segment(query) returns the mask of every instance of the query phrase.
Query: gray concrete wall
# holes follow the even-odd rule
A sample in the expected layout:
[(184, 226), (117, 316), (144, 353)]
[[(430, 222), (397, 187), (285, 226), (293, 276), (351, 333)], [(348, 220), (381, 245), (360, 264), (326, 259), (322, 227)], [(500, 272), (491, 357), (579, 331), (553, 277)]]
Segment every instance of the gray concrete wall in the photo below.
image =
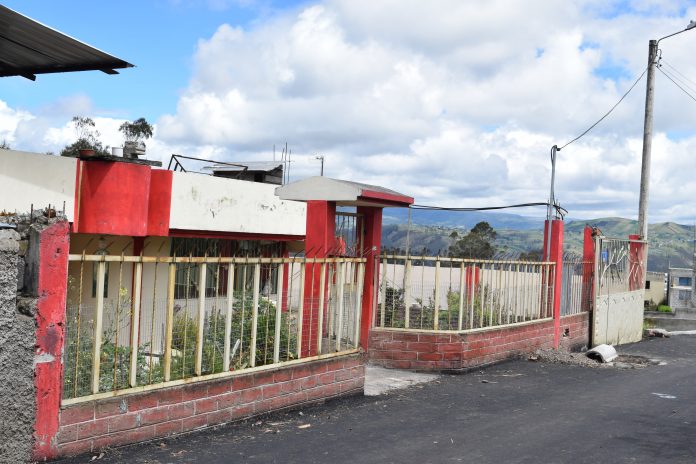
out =
[(35, 394), (33, 370), (35, 323), (31, 315), (35, 306), (31, 301), (22, 300), (19, 306), (17, 300), (18, 280), (20, 276), (19, 268), (23, 268), (23, 260), (20, 256), (20, 244), (25, 250), (25, 243), (15, 230), (0, 230), (0, 463), (17, 463), (28, 462), (31, 456), (35, 406)]

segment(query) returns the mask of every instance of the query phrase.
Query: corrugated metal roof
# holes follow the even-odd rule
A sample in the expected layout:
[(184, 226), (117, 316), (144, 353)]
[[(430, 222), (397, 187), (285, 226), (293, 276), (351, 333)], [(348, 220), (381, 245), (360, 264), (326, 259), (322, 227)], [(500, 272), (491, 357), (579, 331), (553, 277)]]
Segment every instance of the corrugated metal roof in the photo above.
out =
[(101, 51), (10, 9), (0, 4), (0, 77), (19, 76), (34, 80), (36, 74), (94, 70), (100, 70), (108, 74), (119, 74), (114, 69), (132, 67), (132, 64)]
[(235, 161), (234, 163), (228, 164), (215, 164), (211, 166), (207, 166), (203, 167), (203, 170), (219, 171), (220, 172), (228, 171), (235, 172), (244, 170), (269, 172), (282, 167), (282, 163), (275, 161), (252, 161), (248, 162), (240, 161)]

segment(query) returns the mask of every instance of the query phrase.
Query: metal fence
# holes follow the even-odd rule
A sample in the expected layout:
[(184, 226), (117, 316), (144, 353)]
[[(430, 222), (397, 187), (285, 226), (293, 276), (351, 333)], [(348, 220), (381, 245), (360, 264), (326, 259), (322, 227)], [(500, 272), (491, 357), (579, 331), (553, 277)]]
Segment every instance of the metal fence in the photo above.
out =
[(447, 331), (459, 331), (506, 325), (552, 317), (553, 288), (555, 263), (549, 262), (507, 261), (383, 255), (380, 262), (379, 304), (374, 326), (390, 328)]
[(644, 241), (632, 240), (603, 237), (596, 237), (597, 287), (598, 294), (606, 295), (627, 292), (644, 288), (645, 276), (645, 259), (643, 251)]
[(155, 388), (188, 381), (220, 377), (244, 370), (314, 359), (318, 356), (355, 351), (358, 347), (365, 260), (357, 258), (242, 258), (216, 257), (156, 257), (89, 255), (70, 255), (66, 335), (64, 358), (64, 404), (146, 388)]
[(567, 255), (563, 257), (562, 275), (561, 298), (561, 316), (574, 315), (589, 311), (591, 307), (593, 297), (592, 292), (592, 285), (594, 273), (594, 263), (590, 260), (586, 261), (581, 257), (574, 255)]

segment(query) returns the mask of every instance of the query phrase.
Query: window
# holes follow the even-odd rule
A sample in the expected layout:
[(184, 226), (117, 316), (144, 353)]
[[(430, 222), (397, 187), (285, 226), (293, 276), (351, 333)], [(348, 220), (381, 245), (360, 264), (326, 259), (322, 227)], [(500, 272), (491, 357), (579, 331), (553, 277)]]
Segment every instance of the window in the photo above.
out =
[(692, 278), (690, 277), (678, 277), (678, 286), (685, 286), (690, 287), (692, 283)]
[(687, 290), (679, 290), (678, 295), (678, 299), (681, 301), (687, 301), (691, 300), (691, 291)]
[(648, 290), (651, 288), (651, 280), (650, 282), (649, 280), (645, 282), (645, 289)]

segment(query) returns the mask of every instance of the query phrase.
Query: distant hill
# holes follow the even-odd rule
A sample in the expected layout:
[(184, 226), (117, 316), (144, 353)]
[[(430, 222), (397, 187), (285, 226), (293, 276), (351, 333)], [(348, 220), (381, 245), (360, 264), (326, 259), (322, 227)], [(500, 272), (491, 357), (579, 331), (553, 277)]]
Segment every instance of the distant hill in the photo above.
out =
[[(460, 235), (464, 234), (479, 221), (488, 221), (497, 232), (496, 246), (501, 253), (514, 254), (543, 249), (543, 219), (525, 217), (512, 214), (480, 213), (454, 213), (442, 211), (414, 211), (410, 236), (411, 254), (445, 255), (452, 241), (449, 237), (455, 229)], [(649, 240), (651, 245), (649, 250), (648, 269), (652, 271), (665, 272), (670, 264), (673, 267), (692, 267), (694, 227), (667, 222), (649, 225)], [(637, 221), (621, 218), (601, 218), (589, 220), (568, 220), (565, 225), (565, 251), (577, 254), (582, 254), (583, 231), (586, 224), (597, 227), (607, 236), (623, 238), (637, 231)], [(405, 249), (406, 245), (407, 226), (406, 211), (386, 210), (383, 229), (382, 246), (389, 249), (397, 248)], [(475, 219), (467, 216), (475, 215)], [(402, 218), (404, 222), (397, 222)]]

